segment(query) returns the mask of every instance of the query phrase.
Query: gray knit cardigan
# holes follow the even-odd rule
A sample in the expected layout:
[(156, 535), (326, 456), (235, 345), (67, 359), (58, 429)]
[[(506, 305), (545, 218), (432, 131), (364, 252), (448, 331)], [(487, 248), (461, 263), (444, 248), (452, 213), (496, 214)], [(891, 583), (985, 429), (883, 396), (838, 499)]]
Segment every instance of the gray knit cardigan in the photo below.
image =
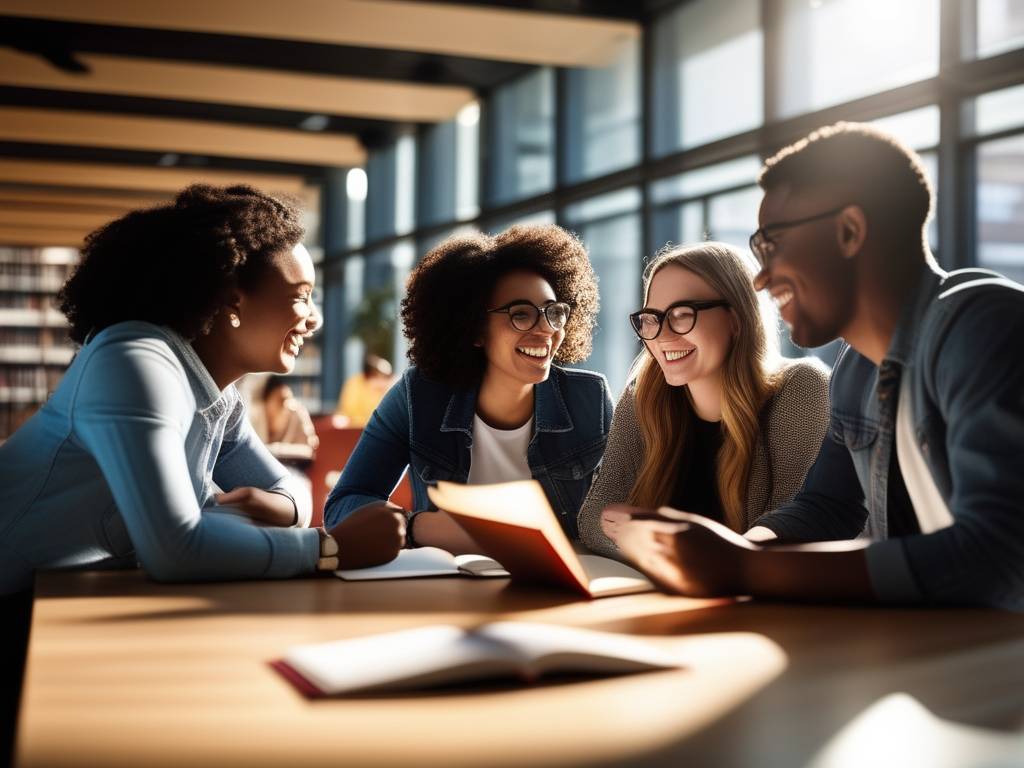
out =
[[(746, 502), (746, 518), (748, 527), (763, 514), (792, 499), (802, 486), (806, 474), (817, 455), (824, 439), (829, 419), (828, 368), (815, 358), (803, 358), (787, 362), (777, 391), (761, 412), (761, 428), (747, 485)], [(581, 540), (589, 550), (612, 557), (620, 557), (617, 548), (604, 534), (600, 526), (601, 513), (608, 504), (625, 502), (638, 476), (645, 451), (636, 416), (634, 387), (630, 384), (620, 398), (615, 410), (605, 451), (599, 471), (581, 508), (578, 519)]]

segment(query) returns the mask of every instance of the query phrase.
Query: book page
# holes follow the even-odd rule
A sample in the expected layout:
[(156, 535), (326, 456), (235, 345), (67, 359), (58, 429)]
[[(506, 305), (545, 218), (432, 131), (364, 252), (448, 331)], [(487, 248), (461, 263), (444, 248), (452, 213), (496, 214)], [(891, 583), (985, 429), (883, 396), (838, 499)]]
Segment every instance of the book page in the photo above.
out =
[(571, 627), (525, 622), (494, 622), (479, 629), (478, 634), (505, 644), (518, 652), (532, 678), (548, 672), (622, 673), (683, 666), (678, 659), (653, 645), (637, 639), (619, 634)]
[(461, 573), (468, 576), (481, 578), (507, 577), (511, 575), (500, 563), (493, 559), (482, 555), (468, 554), (462, 554), (454, 557), (456, 565)]
[(458, 575), (460, 572), (453, 555), (446, 551), (435, 547), (422, 547), (401, 550), (396, 558), (382, 565), (360, 569), (338, 570), (333, 573), (341, 579), (351, 581), (408, 578), (451, 575)]
[(579, 559), (588, 578), (590, 591), (595, 597), (634, 593), (654, 590), (654, 586), (643, 573), (625, 564), (613, 559), (591, 554), (580, 554)]
[(430, 499), (438, 508), (450, 513), (487, 552), (497, 558), (516, 579), (563, 586), (589, 595), (586, 574), (537, 481), (530, 480), (487, 485), (470, 486), (442, 481), (427, 490)]
[(325, 695), (418, 688), (482, 677), (519, 674), (520, 663), (514, 652), (510, 656), (504, 643), (456, 626), (435, 625), (325, 643), (297, 646), (290, 649), (281, 660), (307, 681), (320, 693)]

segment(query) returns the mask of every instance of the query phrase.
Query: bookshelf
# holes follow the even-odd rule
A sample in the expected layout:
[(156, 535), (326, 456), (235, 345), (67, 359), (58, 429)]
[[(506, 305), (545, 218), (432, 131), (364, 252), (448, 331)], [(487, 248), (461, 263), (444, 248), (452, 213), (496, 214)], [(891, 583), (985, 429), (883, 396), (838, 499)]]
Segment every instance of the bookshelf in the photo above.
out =
[(56, 387), (74, 354), (74, 346), (69, 338), (66, 320), (56, 307), (56, 295), (78, 258), (78, 250), (69, 248), (0, 247), (0, 442), (6, 439), (38, 409)]

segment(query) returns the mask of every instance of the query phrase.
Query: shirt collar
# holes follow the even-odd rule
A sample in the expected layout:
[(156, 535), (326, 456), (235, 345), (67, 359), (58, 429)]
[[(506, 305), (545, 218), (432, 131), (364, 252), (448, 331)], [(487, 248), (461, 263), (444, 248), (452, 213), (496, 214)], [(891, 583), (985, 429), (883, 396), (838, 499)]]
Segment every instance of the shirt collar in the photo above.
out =
[[(564, 399), (555, 369), (551, 373), (546, 380), (535, 385), (534, 420), (537, 432), (545, 432), (558, 433), (571, 431), (574, 426)], [(478, 389), (455, 391), (450, 398), (440, 428), (441, 432), (461, 431), (471, 438)]]
[(920, 322), (931, 301), (937, 293), (941, 282), (947, 274), (932, 264), (925, 263), (921, 266), (915, 286), (902, 309), (883, 363), (890, 361), (904, 367), (909, 360), (920, 326)]

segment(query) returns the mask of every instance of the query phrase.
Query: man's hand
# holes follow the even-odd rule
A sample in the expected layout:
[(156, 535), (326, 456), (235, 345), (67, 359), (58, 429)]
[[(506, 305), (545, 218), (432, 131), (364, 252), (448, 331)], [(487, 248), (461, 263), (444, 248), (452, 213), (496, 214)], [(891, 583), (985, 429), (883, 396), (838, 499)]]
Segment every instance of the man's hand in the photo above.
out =
[(339, 569), (354, 569), (375, 566), (391, 561), (396, 557), (405, 544), (405, 514), (402, 508), (390, 502), (384, 501), (361, 506), (327, 532), (338, 541), (339, 548)]
[(746, 576), (748, 555), (758, 547), (721, 524), (703, 517), (664, 507), (655, 511), (622, 505), (612, 505), (602, 512), (602, 530), (617, 545), (622, 553), (664, 590), (695, 597), (705, 597), (743, 594), (748, 591)]
[(217, 504), (236, 508), (258, 523), (265, 525), (287, 527), (295, 524), (296, 510), (294, 502), (287, 496), (253, 487), (239, 487), (227, 492), (214, 495)]

